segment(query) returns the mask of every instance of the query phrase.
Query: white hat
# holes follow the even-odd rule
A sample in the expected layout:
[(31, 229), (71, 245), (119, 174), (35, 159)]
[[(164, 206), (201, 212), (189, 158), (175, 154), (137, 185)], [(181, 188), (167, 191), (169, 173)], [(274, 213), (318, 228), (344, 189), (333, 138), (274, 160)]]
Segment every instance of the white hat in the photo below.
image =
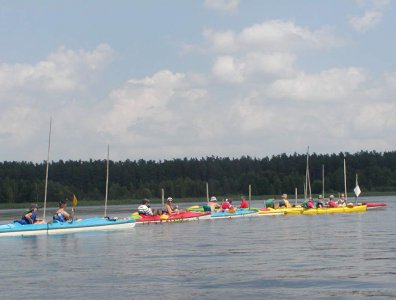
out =
[(168, 197), (167, 200), (168, 201), (173, 201), (173, 198), (172, 197)]
[(283, 198), (287, 198), (287, 194), (283, 194), (282, 197)]
[(334, 195), (330, 195), (329, 198), (332, 199), (334, 198)]
[(211, 201), (216, 202), (217, 200), (218, 199), (214, 196), (212, 196), (210, 200)]

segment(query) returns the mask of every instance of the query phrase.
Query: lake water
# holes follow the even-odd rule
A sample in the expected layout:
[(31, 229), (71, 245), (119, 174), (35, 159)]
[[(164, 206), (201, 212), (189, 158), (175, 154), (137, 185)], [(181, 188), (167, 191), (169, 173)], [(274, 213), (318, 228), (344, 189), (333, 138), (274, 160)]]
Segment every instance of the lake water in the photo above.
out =
[[(115, 232), (81, 233), (53, 236), (0, 238), (1, 264), (0, 299), (56, 299), (60, 298), (79, 299), (242, 299), (396, 299), (396, 197), (370, 197), (370, 202), (387, 202), (388, 206), (385, 210), (373, 210), (359, 214), (271, 216), (165, 224), (136, 225), (132, 230)], [(128, 215), (127, 207), (110, 207), (109, 212), (124, 216)], [(98, 208), (79, 208), (83, 215), (100, 214)], [(12, 211), (0, 212), (1, 223), (10, 218)], [(255, 202), (253, 206), (260, 206), (261, 202)]]

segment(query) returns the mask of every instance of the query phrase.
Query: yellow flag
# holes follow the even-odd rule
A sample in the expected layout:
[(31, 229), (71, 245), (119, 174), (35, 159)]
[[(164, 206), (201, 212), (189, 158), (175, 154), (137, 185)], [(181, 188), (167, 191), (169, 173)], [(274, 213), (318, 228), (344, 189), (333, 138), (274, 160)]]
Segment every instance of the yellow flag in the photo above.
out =
[(75, 195), (73, 193), (73, 201), (72, 199), (73, 206), (77, 206), (78, 202), (78, 201)]

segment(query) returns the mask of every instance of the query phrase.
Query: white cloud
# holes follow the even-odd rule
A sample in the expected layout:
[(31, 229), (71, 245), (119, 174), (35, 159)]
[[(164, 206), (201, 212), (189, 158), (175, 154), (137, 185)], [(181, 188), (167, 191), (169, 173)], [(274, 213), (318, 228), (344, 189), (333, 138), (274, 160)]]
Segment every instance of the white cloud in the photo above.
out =
[(239, 51), (285, 51), (297, 48), (319, 48), (338, 47), (343, 44), (343, 41), (335, 36), (331, 30), (327, 28), (323, 28), (312, 31), (310, 29), (298, 26), (294, 22), (279, 20), (272, 20), (261, 23), (255, 24), (242, 30), (238, 33), (230, 30), (222, 32), (218, 32), (211, 29), (204, 29), (203, 36), (209, 44), (208, 48), (215, 52), (228, 53)]
[(271, 84), (268, 93), (271, 97), (278, 98), (296, 99), (308, 101), (314, 101), (318, 102), (329, 101), (335, 103), (348, 100), (348, 98), (353, 96), (360, 92), (359, 90), (368, 79), (365, 70), (358, 68), (353, 68), (339, 69), (335, 68), (319, 72), (321, 73), (315, 75), (300, 73), (297, 77), (289, 79), (280, 79)]
[(90, 52), (69, 50), (62, 47), (55, 53), (49, 55), (46, 60), (39, 62), (35, 65), (20, 64), (12, 65), (4, 64), (0, 65), (0, 93), (13, 89), (21, 88), (25, 90), (56, 92), (77, 91), (83, 89), (89, 78), (92, 78), (92, 74), (103, 68), (112, 60), (113, 50), (107, 44), (101, 44), (94, 51)]
[(363, 16), (354, 16), (349, 18), (349, 23), (356, 31), (360, 32), (364, 32), (368, 30), (376, 27), (381, 21), (383, 17), (384, 12), (388, 6), (390, 2), (389, 0), (372, 0), (370, 1), (357, 1), (362, 6), (369, 6), (369, 8), (365, 10)]
[(382, 12), (374, 10), (369, 10), (371, 11), (366, 11), (362, 17), (351, 17), (350, 19), (350, 23), (354, 29), (360, 32), (363, 32), (369, 29), (373, 28), (381, 21), (383, 14)]
[(220, 11), (220, 12), (229, 14), (230, 13), (234, 13), (238, 10), (239, 4), (239, 0), (204, 0), (204, 5), (206, 8), (215, 10)]
[[(170, 135), (178, 135), (180, 128), (192, 120), (191, 115), (194, 111), (189, 108), (196, 106), (199, 101), (206, 96), (207, 93), (204, 88), (194, 85), (189, 82), (190, 78), (186, 74), (180, 73), (174, 73), (168, 70), (156, 72), (153, 76), (142, 79), (133, 79), (128, 81), (125, 86), (111, 93), (108, 111), (105, 115), (106, 122), (101, 126), (100, 131), (110, 134), (127, 143), (132, 138), (141, 142), (147, 142), (156, 137), (160, 138), (161, 134)], [(177, 111), (182, 110), (180, 114)]]
[(242, 57), (224, 56), (217, 57), (212, 69), (213, 74), (220, 79), (226, 82), (235, 83), (240, 83), (253, 77), (264, 78), (261, 76), (284, 76), (288, 77), (294, 73), (294, 69), (293, 65), (295, 60), (295, 56), (289, 53), (278, 53), (274, 52), (270, 53), (255, 52), (251, 52)]
[[(89, 130), (86, 125), (89, 121), (92, 110), (85, 101), (87, 96), (86, 87), (93, 83), (99, 72), (112, 60), (113, 52), (110, 46), (103, 44), (90, 51), (72, 50), (61, 47), (56, 52), (49, 55), (46, 59), (33, 64), (4, 64), (0, 65), (0, 108), (2, 112), (0, 119), (0, 140), (2, 144), (7, 144), (11, 155), (15, 152), (21, 153), (23, 148), (27, 149), (24, 159), (37, 159), (37, 151), (40, 151), (38, 144), (38, 137), (44, 137), (42, 141), (46, 139), (49, 118), (52, 116), (56, 125), (55, 131), (60, 129), (64, 138), (70, 140), (80, 135), (82, 142), (92, 135), (87, 134)], [(39, 157), (43, 157), (44, 150)]]
[(242, 70), (244, 67), (243, 63), (239, 63), (231, 56), (222, 56), (217, 58), (215, 62), (212, 70), (215, 75), (223, 80), (227, 82), (236, 83), (242, 82), (244, 79), (242, 74)]

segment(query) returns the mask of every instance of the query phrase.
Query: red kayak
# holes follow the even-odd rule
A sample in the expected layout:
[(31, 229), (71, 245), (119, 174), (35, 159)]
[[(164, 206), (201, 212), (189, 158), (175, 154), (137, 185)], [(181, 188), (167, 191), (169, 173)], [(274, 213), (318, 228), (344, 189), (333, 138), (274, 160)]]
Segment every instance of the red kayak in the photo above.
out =
[(385, 203), (362, 203), (363, 205), (367, 205), (367, 209), (385, 208), (388, 205)]
[(142, 215), (138, 214), (139, 215), (133, 214), (131, 217), (135, 219), (136, 223), (152, 223), (173, 222), (177, 222), (192, 221), (204, 218), (210, 218), (210, 212), (198, 212), (188, 211), (184, 211), (176, 214), (167, 215), (167, 214), (151, 216)]

